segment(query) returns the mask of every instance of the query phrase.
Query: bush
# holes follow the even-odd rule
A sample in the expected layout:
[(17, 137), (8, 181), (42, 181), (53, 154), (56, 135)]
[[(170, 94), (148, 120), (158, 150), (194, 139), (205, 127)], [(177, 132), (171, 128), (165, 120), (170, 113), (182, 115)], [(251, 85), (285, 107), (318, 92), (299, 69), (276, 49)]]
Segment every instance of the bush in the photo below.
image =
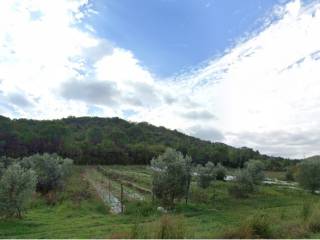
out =
[(193, 202), (198, 203), (210, 203), (210, 195), (208, 191), (202, 188), (194, 187), (193, 187), (191, 191), (191, 198)]
[(301, 215), (303, 219), (304, 220), (305, 220), (310, 217), (311, 212), (312, 210), (312, 206), (310, 202), (308, 201), (304, 201), (301, 211)]
[(297, 223), (288, 223), (284, 225), (281, 226), (280, 231), (279, 230), (276, 234), (277, 238), (288, 239), (298, 239), (307, 238), (309, 235), (309, 230), (306, 226), (305, 224), (299, 222)]
[(270, 221), (266, 215), (262, 214), (257, 214), (250, 218), (246, 221), (239, 227), (235, 229), (227, 231), (223, 234), (222, 238), (237, 239), (243, 239), (241, 238), (250, 239), (263, 238), (265, 239), (270, 238), (274, 238), (274, 234), (271, 228), (271, 226)]
[(216, 179), (216, 173), (214, 164), (212, 162), (208, 162), (205, 166), (198, 166), (197, 170), (198, 174), (198, 186), (204, 189), (208, 187), (210, 187), (209, 186), (211, 182), (212, 181)]
[(68, 159), (64, 159), (55, 154), (47, 154), (39, 155), (41, 154), (36, 154), (29, 157), (22, 159), (22, 164), (29, 167), (35, 171), (37, 175), (37, 191), (43, 193), (41, 194), (46, 194), (50, 191), (55, 190), (63, 186), (63, 182), (64, 178), (70, 174), (70, 167), (72, 164), (72, 160)]
[(316, 233), (320, 232), (320, 210), (318, 208), (314, 208), (314, 210), (311, 214), (310, 217), (307, 222), (308, 227), (311, 232)]
[(156, 207), (149, 201), (131, 201), (127, 203), (126, 208), (125, 214), (130, 216), (134, 215), (138, 217), (146, 217), (157, 213)]
[(218, 163), (215, 168), (215, 175), (217, 180), (224, 181), (224, 180), (226, 176), (226, 168), (219, 163)]
[(155, 236), (152, 238), (161, 239), (182, 239), (186, 237), (186, 228), (184, 224), (183, 218), (180, 216), (163, 215), (156, 226), (155, 232)]
[(252, 179), (254, 184), (260, 184), (264, 179), (265, 178), (264, 173), (263, 171), (265, 167), (264, 166), (263, 162), (262, 162), (259, 160), (249, 160), (249, 161), (245, 163), (245, 165), (246, 169), (251, 176)]
[(0, 214), (8, 217), (15, 216), (21, 218), (23, 213), (26, 209), (27, 205), (31, 199), (32, 194), (35, 190), (36, 182), (36, 175), (33, 170), (28, 170), (23, 168), (18, 164), (13, 164), (6, 169), (3, 174), (0, 181)]
[(254, 182), (251, 175), (247, 169), (242, 169), (244, 170), (239, 170), (235, 178), (235, 182), (228, 190), (230, 195), (231, 195), (237, 198), (241, 198), (248, 197), (249, 194), (253, 192), (254, 192), (255, 188)]
[(301, 186), (306, 189), (311, 191), (313, 193), (320, 188), (320, 173), (319, 175), (320, 169), (320, 159), (309, 159), (311, 160), (306, 160), (302, 161), (299, 165), (299, 172), (297, 178), (298, 181)]
[(156, 158), (151, 160), (151, 166), (153, 170), (152, 189), (154, 196), (162, 202), (166, 206), (173, 207), (175, 200), (184, 197), (188, 198), (189, 189), (191, 181), (191, 163), (192, 159), (188, 156), (183, 157), (182, 153), (170, 148), (168, 148), (165, 153)]

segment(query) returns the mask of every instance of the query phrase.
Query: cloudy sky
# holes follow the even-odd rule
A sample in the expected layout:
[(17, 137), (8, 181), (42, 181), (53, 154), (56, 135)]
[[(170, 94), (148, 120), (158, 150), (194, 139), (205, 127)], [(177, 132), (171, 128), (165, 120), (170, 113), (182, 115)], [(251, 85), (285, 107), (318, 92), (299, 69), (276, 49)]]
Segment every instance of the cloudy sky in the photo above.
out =
[(229, 0), (91, 0), (57, 0), (53, 1), (35, 0), (14, 1), (0, 0), (0, 114), (12, 118), (54, 119), (70, 116), (92, 116), (111, 117), (116, 116), (133, 121), (144, 121), (174, 129), (208, 140), (222, 142), (236, 146), (248, 146), (267, 154), (294, 158), (320, 154), (320, 0), (247, 0), (243, 1)]

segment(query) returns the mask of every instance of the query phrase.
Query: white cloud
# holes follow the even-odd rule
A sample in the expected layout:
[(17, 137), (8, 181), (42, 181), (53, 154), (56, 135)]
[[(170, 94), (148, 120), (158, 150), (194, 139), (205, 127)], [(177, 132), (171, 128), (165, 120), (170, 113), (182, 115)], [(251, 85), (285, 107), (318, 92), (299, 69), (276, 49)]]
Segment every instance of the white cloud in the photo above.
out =
[[(320, 46), (320, 1), (313, 1), (309, 6), (303, 6), (302, 2), (297, 0), (276, 8), (273, 14), (277, 15), (277, 20), (269, 24), (260, 32), (240, 42), (221, 57), (209, 61), (207, 65), (196, 70), (168, 79), (158, 79), (134, 56), (133, 52), (115, 46), (106, 39), (97, 38), (95, 29), (85, 23), (83, 29), (78, 26), (87, 14), (98, 14), (88, 7), (87, 1), (78, 0), (34, 1), (0, 1), (0, 113), (11, 117), (48, 118), (58, 118), (73, 115), (77, 116), (97, 113), (101, 116), (120, 116), (136, 121), (147, 121), (156, 125), (161, 125), (212, 140), (220, 139), (227, 143), (239, 146), (245, 145), (261, 150), (266, 153), (293, 157), (306, 155), (319, 154), (319, 138), (312, 136), (318, 134), (312, 129), (319, 129), (320, 125)], [(69, 91), (73, 83), (77, 87), (78, 91)], [(27, 103), (28, 109), (19, 106)]]
[(320, 153), (318, 147), (320, 142), (312, 142), (312, 146), (292, 145), (290, 138), (286, 138), (282, 146), (282, 150), (266, 141), (262, 143), (258, 141), (252, 142), (242, 139), (244, 133), (248, 132), (257, 136), (266, 135), (270, 138), (278, 138), (277, 132), (285, 132), (289, 134), (312, 133), (312, 129), (318, 129), (320, 125), (320, 63), (319, 59), (320, 47), (320, 6), (319, 1), (315, 1), (310, 5), (304, 7), (300, 1), (292, 1), (283, 7), (278, 20), (256, 35), (240, 43), (222, 57), (209, 62), (207, 66), (189, 75), (182, 87), (191, 89), (189, 94), (195, 99), (218, 116), (218, 120), (211, 124), (224, 132), (227, 143), (239, 146), (246, 145), (264, 150), (264, 152), (298, 157)]

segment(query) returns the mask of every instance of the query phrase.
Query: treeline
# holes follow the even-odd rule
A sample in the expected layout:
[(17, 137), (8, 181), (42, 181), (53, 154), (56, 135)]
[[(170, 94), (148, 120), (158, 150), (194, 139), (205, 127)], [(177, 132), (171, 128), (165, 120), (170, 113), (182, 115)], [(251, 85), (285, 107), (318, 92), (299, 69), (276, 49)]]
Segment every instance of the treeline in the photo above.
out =
[(117, 118), (79, 117), (81, 118), (70, 117), (59, 120), (41, 121), (22, 119), (12, 120), (8, 118), (0, 116), (0, 155), (3, 155), (16, 158), (31, 155), (37, 153), (56, 153), (64, 157), (73, 158), (76, 164), (149, 164), (152, 158), (164, 152), (167, 147), (176, 149), (184, 154), (190, 155), (195, 163), (200, 164), (204, 164), (209, 161), (231, 167), (242, 167), (247, 160), (252, 159), (261, 159), (265, 161), (268, 169), (282, 169), (291, 164), (291, 160), (279, 158), (275, 158), (260, 154), (259, 152), (249, 148), (235, 148), (222, 143), (213, 143), (195, 138), (176, 131), (169, 130), (163, 127), (156, 127), (145, 122), (139, 123), (130, 122)]

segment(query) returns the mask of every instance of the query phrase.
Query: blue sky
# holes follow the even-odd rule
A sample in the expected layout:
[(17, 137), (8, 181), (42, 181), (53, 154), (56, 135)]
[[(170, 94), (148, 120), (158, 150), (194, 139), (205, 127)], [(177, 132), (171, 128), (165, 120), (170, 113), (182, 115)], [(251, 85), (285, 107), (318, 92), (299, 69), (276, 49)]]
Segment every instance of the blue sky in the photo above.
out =
[(320, 0), (125, 0), (10, 0), (0, 0), (0, 114), (12, 118), (55, 119), (70, 116), (85, 116), (118, 117), (137, 122), (145, 121), (157, 126), (162, 126), (210, 141), (221, 142), (239, 147), (246, 146), (267, 154), (294, 158), (320, 154)]
[(94, 0), (91, 7), (100, 13), (88, 18), (86, 23), (93, 25), (99, 37), (107, 38), (121, 48), (130, 49), (141, 62), (145, 66), (160, 77), (168, 77), (186, 68), (191, 68), (212, 57), (223, 53), (225, 49), (229, 48), (239, 39), (259, 28), (264, 24), (263, 18), (271, 12), (273, 8), (280, 1), (272, 0), (248, 0), (242, 1), (234, 0), (132, 0)]

